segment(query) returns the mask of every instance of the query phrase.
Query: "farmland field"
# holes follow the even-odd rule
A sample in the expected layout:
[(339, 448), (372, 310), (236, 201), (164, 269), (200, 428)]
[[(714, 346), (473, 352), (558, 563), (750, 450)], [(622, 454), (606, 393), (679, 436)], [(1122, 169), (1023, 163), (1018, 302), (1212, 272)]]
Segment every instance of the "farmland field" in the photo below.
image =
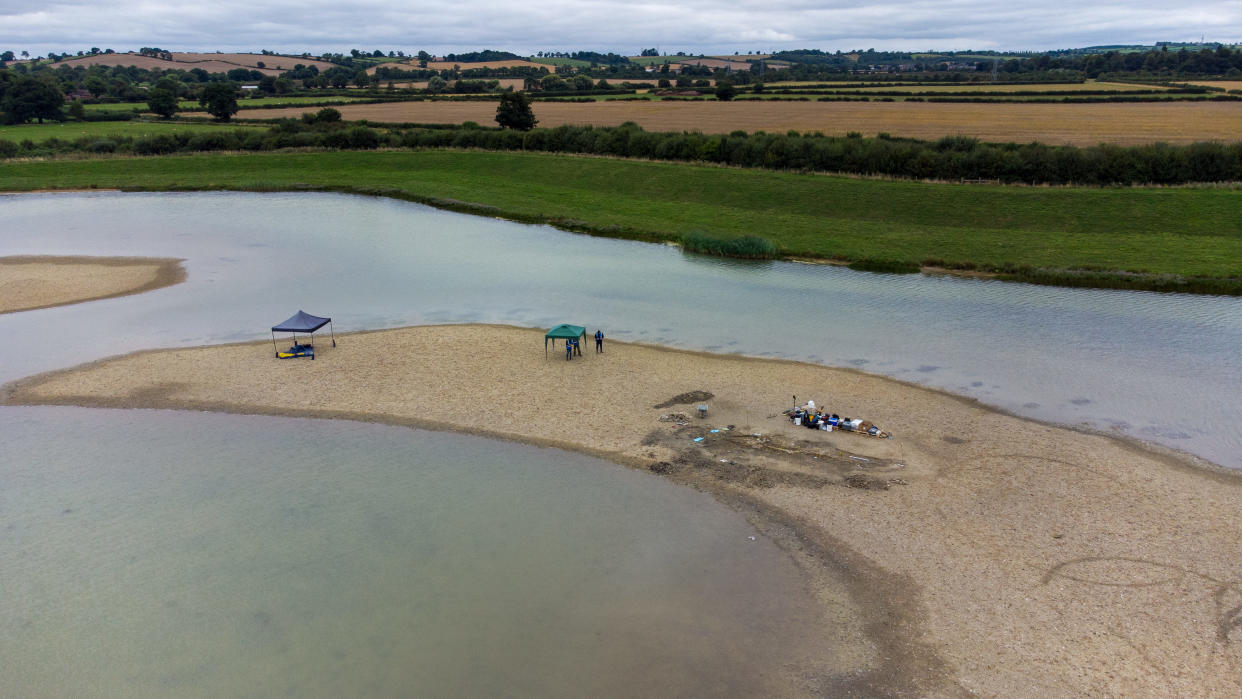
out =
[[(974, 92), (983, 93), (1046, 92), (1110, 91), (1161, 90), (1170, 89), (1163, 86), (1105, 82), (1086, 82), (1084, 83), (1065, 83), (997, 84), (976, 83), (962, 84), (945, 84), (927, 83), (920, 85), (851, 87), (847, 85), (830, 88), (836, 90), (852, 90), (860, 92), (875, 92), (896, 91), (916, 93)], [(787, 85), (780, 83), (772, 83), (767, 86), (773, 89), (778, 89)]]
[(591, 64), (589, 61), (569, 58), (551, 57), (534, 57), (529, 59), (532, 63), (550, 66), (562, 66), (566, 65), (581, 68), (588, 68)]
[[(1198, 141), (1236, 141), (1242, 133), (1242, 103), (1208, 102), (1057, 104), (998, 103), (994, 104), (879, 102), (783, 102), (761, 101), (725, 102), (707, 101), (605, 101), (585, 103), (537, 102), (533, 108), (542, 128), (565, 124), (611, 126), (633, 121), (650, 131), (701, 131), (707, 133), (727, 133), (734, 130), (822, 132), (827, 135), (842, 135), (850, 131), (872, 136), (883, 131), (899, 137), (935, 139), (948, 135), (969, 135), (991, 142), (1041, 142), (1059, 145), (1091, 146), (1104, 142), (1126, 146), (1159, 142), (1182, 144)], [(461, 102), (437, 101), (339, 106), (345, 119), (395, 123), (494, 123), (495, 101)], [(303, 110), (295, 109), (245, 110), (246, 119), (298, 117)]]
[(538, 64), (524, 59), (510, 59), (504, 60), (477, 62), (447, 61), (429, 61), (427, 68), (432, 69), (441, 70), (457, 68), (464, 70), (480, 68), (528, 67), (542, 67)]
[[(317, 59), (272, 55), (229, 53), (173, 53), (171, 60), (130, 53), (114, 53), (70, 58), (53, 65), (84, 66), (98, 65), (109, 66), (136, 66), (143, 69), (186, 70), (201, 68), (211, 73), (224, 73), (235, 68), (245, 68), (274, 76), (291, 69), (297, 64), (315, 65), (322, 71), (334, 65)], [(260, 62), (265, 63), (262, 69), (256, 65)]]
[(1226, 80), (1204, 81), (1195, 80), (1193, 81), (1188, 81), (1188, 84), (1218, 88), (1226, 90), (1242, 90), (1242, 80), (1236, 80), (1230, 81)]
[(72, 122), (0, 126), (0, 138), (16, 142), (27, 140), (38, 143), (54, 138), (65, 140), (72, 140), (84, 137), (103, 139), (113, 136), (137, 137), (189, 132), (195, 133), (222, 129), (253, 128), (263, 128), (250, 125), (233, 123), (221, 124), (170, 121), (166, 122), (138, 121), (114, 122)]
[[(243, 99), (238, 100), (239, 105), (244, 108), (255, 106), (300, 105), (304, 104), (315, 105), (342, 104), (369, 99), (368, 97), (324, 96), (280, 96)], [(86, 112), (124, 112), (128, 111), (149, 112), (147, 102), (125, 102), (120, 103), (84, 104)], [(196, 100), (179, 100), (177, 109), (183, 112), (202, 108)]]

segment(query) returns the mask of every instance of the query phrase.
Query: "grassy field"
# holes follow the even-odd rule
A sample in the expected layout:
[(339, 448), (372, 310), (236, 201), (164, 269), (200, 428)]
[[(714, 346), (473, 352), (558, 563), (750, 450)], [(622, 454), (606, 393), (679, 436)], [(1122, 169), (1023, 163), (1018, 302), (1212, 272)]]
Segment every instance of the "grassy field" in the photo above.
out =
[[(283, 97), (272, 97), (252, 98), (239, 100), (239, 105), (243, 107), (270, 107), (284, 105), (312, 105), (345, 104), (369, 98), (364, 97), (326, 96), (325, 97), (307, 96), (285, 96)], [(147, 102), (126, 102), (124, 103), (90, 104), (83, 105), (87, 112), (126, 112), (130, 111), (149, 112)], [(201, 105), (195, 100), (181, 100), (178, 104), (178, 110), (183, 112), (201, 110)]]
[[(1179, 144), (1212, 140), (1234, 142), (1242, 135), (1242, 105), (1237, 103), (1177, 102), (1066, 104), (1001, 103), (983, 104), (960, 103), (743, 101), (731, 102), (707, 101), (603, 101), (587, 103), (536, 103), (533, 108), (542, 128), (565, 124), (615, 126), (631, 120), (650, 131), (701, 131), (705, 133), (728, 133), (734, 130), (781, 132), (792, 130), (840, 135), (855, 131), (869, 136), (885, 131), (895, 136), (933, 140), (949, 135), (970, 135), (989, 142), (1042, 142), (1055, 145), (1089, 146), (1104, 143), (1131, 145), (1165, 142)], [(496, 102), (429, 101), (339, 106), (345, 119), (393, 123), (494, 123)], [(240, 116), (255, 118), (299, 117), (305, 108), (245, 110)]]
[(1135, 189), (1041, 188), (953, 185), (856, 179), (749, 170), (539, 154), (442, 151), (193, 155), (158, 158), (121, 158), (0, 164), (0, 191), (66, 188), (219, 189), (322, 189), (382, 194), (490, 215), (553, 223), (572, 229), (646, 240), (675, 240), (692, 231), (725, 238), (757, 234), (772, 240), (784, 254), (849, 260), (882, 259), (921, 263), (931, 260), (983, 268), (1024, 265), (1054, 268), (1088, 267), (1209, 277), (1242, 276), (1242, 193), (1235, 189)]
[(232, 123), (224, 124), (172, 121), (130, 121), (126, 122), (72, 122), (0, 126), (0, 139), (18, 142), (29, 140), (37, 144), (53, 137), (64, 140), (72, 140), (83, 137), (89, 137), (102, 139), (118, 135), (137, 137), (162, 134), (206, 131), (215, 129), (260, 128), (256, 126)]
[(530, 57), (528, 60), (533, 63), (544, 65), (557, 66), (572, 66), (578, 68), (587, 68), (591, 65), (590, 61), (569, 58), (551, 57)]

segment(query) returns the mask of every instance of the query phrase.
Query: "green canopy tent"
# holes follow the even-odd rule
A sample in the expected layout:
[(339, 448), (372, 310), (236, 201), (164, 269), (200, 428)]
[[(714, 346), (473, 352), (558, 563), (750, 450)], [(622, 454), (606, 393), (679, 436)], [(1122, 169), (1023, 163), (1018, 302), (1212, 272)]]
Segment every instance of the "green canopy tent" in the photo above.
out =
[(547, 357), (547, 349), (549, 340), (553, 341), (553, 347), (555, 347), (555, 340), (559, 339), (563, 339), (567, 342), (580, 337), (585, 344), (586, 339), (585, 335), (586, 331), (586, 327), (567, 324), (561, 324), (549, 330), (545, 336), (545, 360)]

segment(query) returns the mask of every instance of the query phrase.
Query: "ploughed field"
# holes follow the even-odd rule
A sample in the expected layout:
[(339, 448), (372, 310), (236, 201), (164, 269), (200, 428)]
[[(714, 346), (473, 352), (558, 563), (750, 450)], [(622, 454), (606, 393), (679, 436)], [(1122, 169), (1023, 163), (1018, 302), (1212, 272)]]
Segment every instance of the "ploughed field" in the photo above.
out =
[[(948, 135), (970, 135), (989, 142), (1042, 142), (1055, 145), (1089, 146), (1104, 143), (1135, 145), (1162, 142), (1184, 144), (1200, 141), (1236, 141), (1242, 133), (1242, 102), (1094, 103), (1087, 104), (844, 102), (751, 101), (668, 101), (610, 101), (575, 103), (537, 102), (533, 105), (540, 128), (567, 125), (615, 126), (631, 120), (650, 131), (701, 131), (707, 133), (727, 133), (733, 130), (783, 132), (789, 130), (839, 135), (855, 131), (869, 136), (886, 131), (894, 136), (933, 140)], [(345, 119), (393, 123), (494, 124), (496, 102), (429, 101), (338, 106)], [(296, 117), (307, 109), (296, 108), (247, 110), (238, 116), (253, 119)]]

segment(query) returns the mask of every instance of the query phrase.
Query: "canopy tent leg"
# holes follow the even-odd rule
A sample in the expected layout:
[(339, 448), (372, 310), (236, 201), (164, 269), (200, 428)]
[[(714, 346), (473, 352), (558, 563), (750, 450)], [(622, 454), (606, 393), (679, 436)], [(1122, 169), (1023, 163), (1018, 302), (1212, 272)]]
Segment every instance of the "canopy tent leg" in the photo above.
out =
[(336, 348), (336, 344), (334, 334), (334, 330), (331, 321), (329, 321), (331, 340), (332, 338), (332, 346)]
[(274, 331), (272, 331), (272, 339), (273, 343), (274, 351), (275, 352), (277, 357), (279, 357), (279, 351), (276, 344), (274, 333)]

